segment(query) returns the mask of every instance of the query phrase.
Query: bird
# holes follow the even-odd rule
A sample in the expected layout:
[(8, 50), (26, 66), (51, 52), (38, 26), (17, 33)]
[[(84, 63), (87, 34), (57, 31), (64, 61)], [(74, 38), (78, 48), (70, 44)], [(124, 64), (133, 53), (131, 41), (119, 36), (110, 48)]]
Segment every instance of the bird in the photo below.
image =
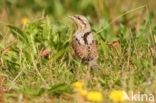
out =
[(74, 54), (78, 57), (79, 57), (80, 60), (86, 64), (88, 64), (89, 68), (94, 69), (99, 67), (97, 63), (98, 55), (98, 50), (96, 40), (94, 38), (92, 33), (90, 24), (88, 20), (85, 16), (81, 15), (75, 15), (73, 16), (69, 16), (76, 25), (77, 28), (76, 29), (74, 33), (73, 32), (72, 41), (72, 47), (74, 51)]

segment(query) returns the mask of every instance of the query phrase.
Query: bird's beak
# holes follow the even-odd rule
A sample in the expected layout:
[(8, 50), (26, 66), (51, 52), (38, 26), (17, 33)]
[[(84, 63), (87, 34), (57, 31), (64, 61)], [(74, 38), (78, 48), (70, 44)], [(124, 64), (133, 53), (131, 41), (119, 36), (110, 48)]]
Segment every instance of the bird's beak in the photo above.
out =
[(74, 20), (76, 18), (73, 16), (67, 16), (71, 19)]

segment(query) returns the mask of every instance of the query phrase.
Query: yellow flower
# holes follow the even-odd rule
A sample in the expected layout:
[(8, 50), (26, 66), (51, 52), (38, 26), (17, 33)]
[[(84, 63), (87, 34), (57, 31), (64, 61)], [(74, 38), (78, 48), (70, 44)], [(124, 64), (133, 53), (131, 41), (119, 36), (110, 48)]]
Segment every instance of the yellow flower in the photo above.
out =
[(79, 90), (83, 90), (84, 88), (84, 84), (85, 83), (78, 81), (74, 83), (73, 84), (74, 89)]
[(113, 90), (110, 94), (109, 96), (112, 101), (115, 102), (122, 102), (129, 99), (129, 98), (125, 91), (119, 90)]
[(85, 87), (83, 82), (78, 81), (74, 83), (73, 82), (73, 86), (76, 91), (82, 96), (85, 97), (87, 93), (87, 90), (85, 90)]
[(24, 25), (28, 24), (30, 21), (27, 17), (23, 17), (25, 18), (22, 18), (21, 23)]
[(103, 96), (101, 92), (95, 91), (91, 91), (86, 94), (86, 98), (88, 101), (97, 102), (102, 102), (103, 100)]

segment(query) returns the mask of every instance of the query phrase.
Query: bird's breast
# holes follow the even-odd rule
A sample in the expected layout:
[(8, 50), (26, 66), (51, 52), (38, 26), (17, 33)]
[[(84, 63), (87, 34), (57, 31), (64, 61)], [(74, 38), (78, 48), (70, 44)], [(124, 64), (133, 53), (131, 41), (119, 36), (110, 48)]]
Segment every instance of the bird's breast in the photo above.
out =
[(77, 32), (74, 34), (74, 38), (75, 38), (83, 45), (90, 44), (94, 41), (93, 36), (91, 31), (79, 31), (81, 32)]
[[(75, 53), (81, 60), (85, 61), (89, 61), (95, 59), (97, 59), (98, 54), (97, 56), (98, 52), (97, 54), (97, 49), (96, 42), (92, 40), (92, 42), (87, 44), (81, 44), (81, 41), (77, 38), (75, 37), (74, 39), (73, 37), (72, 46)], [(83, 43), (85, 43), (84, 40)]]

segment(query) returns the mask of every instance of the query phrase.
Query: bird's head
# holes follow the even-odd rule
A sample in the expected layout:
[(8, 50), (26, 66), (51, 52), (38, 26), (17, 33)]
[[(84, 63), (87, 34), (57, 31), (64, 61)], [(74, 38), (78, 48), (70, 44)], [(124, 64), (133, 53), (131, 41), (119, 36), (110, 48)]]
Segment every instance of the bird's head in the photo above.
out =
[(71, 18), (77, 26), (79, 30), (90, 29), (90, 25), (88, 19), (85, 17), (81, 15), (75, 15), (73, 16), (69, 16), (69, 18)]

